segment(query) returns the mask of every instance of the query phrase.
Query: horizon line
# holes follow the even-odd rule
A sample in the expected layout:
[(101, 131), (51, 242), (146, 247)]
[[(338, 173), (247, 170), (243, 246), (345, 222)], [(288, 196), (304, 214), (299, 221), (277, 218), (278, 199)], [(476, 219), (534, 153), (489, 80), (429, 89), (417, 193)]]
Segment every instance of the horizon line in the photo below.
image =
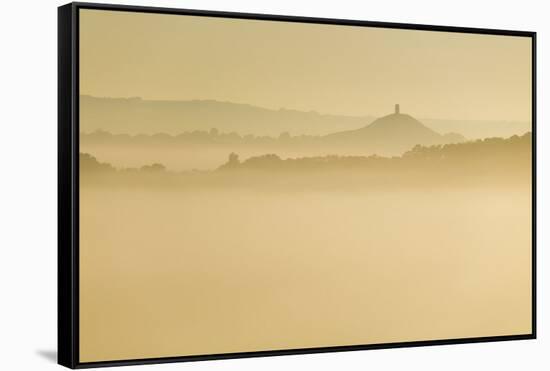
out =
[[(171, 102), (175, 103), (180, 102), (212, 102), (252, 107), (272, 111), (288, 111), (311, 114), (316, 114), (322, 116), (335, 116), (366, 119), (379, 118), (394, 114), (393, 107), (397, 103), (390, 105), (389, 114), (379, 115), (370, 114), (358, 115), (338, 113), (321, 112), (313, 109), (309, 110), (305, 110), (283, 107), (276, 108), (264, 106), (243, 102), (239, 102), (209, 98), (177, 99), (154, 99), (144, 98), (140, 96), (128, 96), (124, 97), (104, 96), (98, 96), (90, 94), (81, 93), (78, 97), (84, 97), (98, 99), (138, 101), (155, 102)], [(533, 123), (531, 118), (525, 120), (515, 119), (461, 119), (445, 118), (423, 117), (418, 116), (418, 120), (432, 120), (451, 121), (455, 122), (459, 121), (468, 122), (486, 122), (517, 123)], [(401, 114), (409, 114), (405, 112), (401, 112)]]

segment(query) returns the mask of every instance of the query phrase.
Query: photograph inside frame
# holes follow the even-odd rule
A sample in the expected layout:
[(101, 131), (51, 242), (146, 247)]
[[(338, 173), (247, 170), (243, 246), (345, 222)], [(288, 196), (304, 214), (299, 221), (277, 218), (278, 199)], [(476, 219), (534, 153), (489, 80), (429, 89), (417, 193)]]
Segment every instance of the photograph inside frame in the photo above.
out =
[(532, 41), (529, 37), (149, 13), (85, 9), (79, 11), (79, 223), (79, 345), (80, 363), (134, 359), (529, 334), (532, 330)]

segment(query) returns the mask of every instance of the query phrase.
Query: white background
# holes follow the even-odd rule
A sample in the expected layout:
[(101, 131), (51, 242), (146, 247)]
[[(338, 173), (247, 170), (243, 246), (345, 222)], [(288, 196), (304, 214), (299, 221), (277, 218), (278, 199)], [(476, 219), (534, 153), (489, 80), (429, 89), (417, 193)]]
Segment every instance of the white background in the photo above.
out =
[[(2, 167), (0, 189), (0, 369), (12, 371), (61, 369), (55, 364), (56, 338), (56, 167), (57, 145), (56, 130), (57, 38), (57, 6), (64, 3), (52, 0), (20, 1), (4, 1), (0, 10), (0, 74), (0, 159)], [(264, 1), (227, 0), (177, 1), (120, 1), (118, 3), (216, 10), (444, 25), (527, 30), (538, 32), (538, 188), (538, 254), (539, 315), (537, 340), (336, 353), (128, 367), (155, 370), (293, 370), (318, 369), (369, 370), (479, 370), (548, 370), (550, 365), (550, 323), (546, 314), (550, 303), (545, 293), (550, 277), (546, 270), (548, 263), (545, 247), (550, 243), (547, 227), (549, 203), (547, 194), (550, 144), (547, 122), (545, 89), (549, 84), (550, 22), (547, 1), (432, 0), (336, 1), (274, 0)]]

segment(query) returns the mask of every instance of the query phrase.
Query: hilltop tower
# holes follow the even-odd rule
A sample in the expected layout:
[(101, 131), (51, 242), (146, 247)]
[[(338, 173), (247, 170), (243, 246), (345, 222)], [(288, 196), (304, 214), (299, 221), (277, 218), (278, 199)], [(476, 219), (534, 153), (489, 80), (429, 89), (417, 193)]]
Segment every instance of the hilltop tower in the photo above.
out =
[(395, 114), (399, 114), (400, 112), (400, 106), (399, 104), (395, 104)]

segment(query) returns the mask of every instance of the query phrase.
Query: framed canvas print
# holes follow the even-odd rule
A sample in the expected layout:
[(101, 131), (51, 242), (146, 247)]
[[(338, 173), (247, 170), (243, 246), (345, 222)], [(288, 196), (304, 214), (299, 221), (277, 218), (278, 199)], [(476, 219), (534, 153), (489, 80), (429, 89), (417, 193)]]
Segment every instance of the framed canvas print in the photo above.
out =
[(59, 363), (72, 368), (353, 350), (535, 338), (535, 33), (529, 32), (78, 3), (59, 7)]

